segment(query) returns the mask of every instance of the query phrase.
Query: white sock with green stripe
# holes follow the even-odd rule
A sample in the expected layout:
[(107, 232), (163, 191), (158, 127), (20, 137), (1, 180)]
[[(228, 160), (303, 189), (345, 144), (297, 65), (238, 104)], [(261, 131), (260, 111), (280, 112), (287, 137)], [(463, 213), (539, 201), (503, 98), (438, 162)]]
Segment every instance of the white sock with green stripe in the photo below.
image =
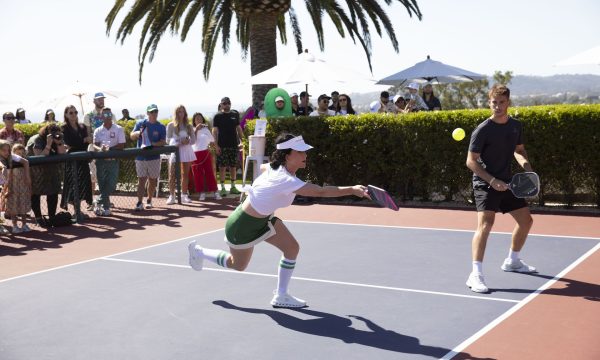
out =
[(296, 260), (292, 260), (286, 259), (283, 256), (279, 264), (278, 273), (278, 277), (277, 294), (286, 294), (288, 290), (289, 283), (296, 264)]
[(216, 249), (209, 249), (203, 248), (202, 251), (204, 258), (205, 259), (225, 268), (227, 268), (227, 259), (231, 256), (228, 252)]

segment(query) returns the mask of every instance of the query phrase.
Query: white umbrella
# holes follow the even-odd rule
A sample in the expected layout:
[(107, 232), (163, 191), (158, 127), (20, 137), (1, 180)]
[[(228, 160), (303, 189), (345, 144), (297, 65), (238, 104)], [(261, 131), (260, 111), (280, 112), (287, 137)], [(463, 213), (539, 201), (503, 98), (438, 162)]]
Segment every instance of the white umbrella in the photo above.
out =
[(298, 55), (297, 59), (277, 65), (269, 69), (251, 77), (251, 84), (279, 84), (277, 85), (304, 84), (308, 90), (308, 84), (321, 85), (352, 83), (359, 81), (363, 81), (373, 83), (376, 81), (374, 78), (358, 73), (353, 70), (336, 65), (329, 64), (323, 60), (317, 58), (306, 50), (305, 52)]
[(55, 113), (59, 116), (67, 105), (79, 105), (82, 114), (85, 114), (85, 105), (91, 107), (95, 93), (102, 92), (107, 97), (117, 98), (125, 93), (124, 91), (112, 90), (100, 88), (95, 88), (91, 86), (83, 84), (77, 81), (74, 85), (64, 90), (59, 92), (56, 96), (37, 101), (33, 106), (34, 109), (54, 109)]
[(427, 82), (440, 83), (464, 82), (485, 79), (485, 75), (479, 74), (453, 66), (447, 65), (441, 62), (432, 60), (428, 55), (426, 60), (418, 63), (402, 71), (379, 80), (376, 84), (399, 86), (407, 82), (414, 82), (423, 83)]
[(554, 65), (560, 66), (581, 65), (600, 65), (600, 46), (595, 46), (597, 47), (592, 48), (568, 58), (558, 62)]

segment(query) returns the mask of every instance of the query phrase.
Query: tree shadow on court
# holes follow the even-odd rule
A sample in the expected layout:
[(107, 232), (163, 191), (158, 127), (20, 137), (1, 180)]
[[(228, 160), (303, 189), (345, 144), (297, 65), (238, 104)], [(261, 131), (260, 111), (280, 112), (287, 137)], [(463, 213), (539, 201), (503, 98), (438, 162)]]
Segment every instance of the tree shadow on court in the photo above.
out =
[[(590, 301), (600, 301), (600, 285), (566, 278), (559, 278), (554, 286), (565, 285), (562, 287), (552, 287), (543, 291), (542, 294), (546, 295), (550, 295), (574, 297), (580, 297)], [(532, 293), (536, 290), (524, 289), (492, 289), (491, 292), (529, 293)], [(522, 275), (541, 278), (549, 280), (554, 279), (554, 276), (535, 273), (523, 274)]]
[[(340, 340), (348, 344), (357, 344), (395, 352), (423, 355), (438, 358), (442, 357), (451, 351), (451, 349), (421, 344), (418, 338), (398, 333), (381, 327), (370, 320), (356, 315), (340, 316), (329, 313), (312, 310), (306, 308), (290, 309), (284, 310), (295, 312), (314, 317), (313, 319), (302, 319), (283, 311), (240, 307), (223, 300), (216, 300), (213, 304), (229, 309), (254, 314), (267, 315), (279, 325), (290, 330), (312, 335), (332, 338)], [(356, 329), (352, 325), (352, 319), (360, 321), (366, 325), (369, 331)], [(474, 359), (485, 360), (480, 358), (474, 358), (467, 354), (462, 353), (464, 359)]]

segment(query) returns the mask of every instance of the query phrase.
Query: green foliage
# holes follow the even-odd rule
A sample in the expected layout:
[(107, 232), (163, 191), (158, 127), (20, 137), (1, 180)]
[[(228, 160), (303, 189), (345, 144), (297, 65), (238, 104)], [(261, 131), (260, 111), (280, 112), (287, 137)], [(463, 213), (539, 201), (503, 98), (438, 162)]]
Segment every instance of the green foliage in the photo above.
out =
[(495, 71), (494, 75), (493, 76), (494, 82), (497, 83), (504, 85), (509, 85), (512, 80), (513, 76), (513, 72), (511, 71), (506, 71), (503, 73), (500, 71)]
[[(426, 200), (463, 200), (471, 198), (471, 180), (472, 174), (465, 164), (469, 145), (468, 138), (460, 142), (453, 141), (451, 131), (459, 126), (469, 134), (484, 120), (490, 116), (490, 110), (460, 110), (391, 115), (369, 113), (356, 116), (347, 116), (274, 119), (268, 122), (266, 155), (274, 150), (274, 138), (282, 132), (302, 134), (306, 141), (315, 147), (309, 154), (306, 172), (299, 174), (314, 183), (344, 185), (360, 183), (381, 186), (405, 200), (421, 199)], [(551, 200), (560, 200), (570, 206), (582, 199), (600, 204), (600, 105), (561, 105), (532, 107), (510, 108), (510, 114), (520, 120), (524, 126), (525, 146), (534, 169), (541, 176), (541, 192), (537, 201), (542, 205)], [(247, 134), (253, 134), (254, 122), (248, 122), (245, 130)], [(518, 169), (515, 161), (515, 171), (523, 171)]]
[(434, 92), (438, 94), (444, 110), (463, 109), (479, 108), (487, 106), (487, 95), (489, 88), (489, 81), (485, 79), (476, 81), (435, 85)]

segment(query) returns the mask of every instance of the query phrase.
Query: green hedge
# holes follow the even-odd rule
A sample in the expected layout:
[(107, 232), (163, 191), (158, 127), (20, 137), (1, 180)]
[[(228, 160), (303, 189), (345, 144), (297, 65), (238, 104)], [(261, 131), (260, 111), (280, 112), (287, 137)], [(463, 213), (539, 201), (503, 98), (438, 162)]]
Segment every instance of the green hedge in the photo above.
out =
[[(354, 116), (336, 116), (325, 118), (310, 117), (270, 119), (267, 128), (267, 155), (274, 150), (274, 138), (281, 132), (300, 134), (316, 149), (310, 151), (307, 169), (299, 174), (314, 183), (344, 185), (360, 183), (377, 185), (387, 189), (404, 200), (469, 200), (472, 196), (470, 184), (472, 174), (465, 166), (469, 137), (474, 128), (491, 114), (489, 110), (455, 110), (397, 115), (365, 114)], [(541, 177), (541, 192), (537, 200), (541, 206), (550, 201), (559, 201), (571, 206), (578, 202), (592, 202), (600, 207), (600, 105), (558, 105), (554, 106), (512, 107), (509, 112), (523, 123), (526, 149), (534, 169)], [(39, 131), (41, 124), (16, 125), (28, 138)], [(460, 126), (468, 133), (466, 139), (458, 143), (451, 138), (451, 131)], [(125, 129), (128, 147), (136, 146), (128, 137), (136, 121), (119, 122)], [(254, 122), (247, 122), (246, 134), (253, 134)], [(247, 153), (248, 144), (246, 139), (245, 144)], [(160, 120), (166, 124), (170, 120)], [(515, 162), (515, 171), (519, 171)]]
[[(341, 185), (360, 183), (378, 185), (388, 189), (405, 200), (452, 200), (470, 199), (472, 195), (470, 184), (472, 174), (465, 166), (469, 137), (476, 126), (490, 115), (490, 110), (455, 110), (396, 115), (366, 114), (355, 116), (337, 116), (325, 118), (290, 118), (270, 119), (267, 128), (267, 155), (274, 150), (273, 140), (280, 132), (289, 132), (303, 135), (307, 142), (316, 148), (310, 152), (306, 172), (299, 174), (314, 182)], [(534, 169), (541, 177), (541, 192), (537, 200), (541, 206), (550, 201), (561, 201), (571, 206), (577, 202), (592, 202), (600, 207), (600, 105), (559, 105), (511, 108), (509, 112), (523, 123), (526, 149)], [(457, 142), (452, 139), (451, 131), (460, 126), (468, 133), (465, 140)], [(245, 130), (247, 134), (253, 134), (254, 122), (249, 122)]]

